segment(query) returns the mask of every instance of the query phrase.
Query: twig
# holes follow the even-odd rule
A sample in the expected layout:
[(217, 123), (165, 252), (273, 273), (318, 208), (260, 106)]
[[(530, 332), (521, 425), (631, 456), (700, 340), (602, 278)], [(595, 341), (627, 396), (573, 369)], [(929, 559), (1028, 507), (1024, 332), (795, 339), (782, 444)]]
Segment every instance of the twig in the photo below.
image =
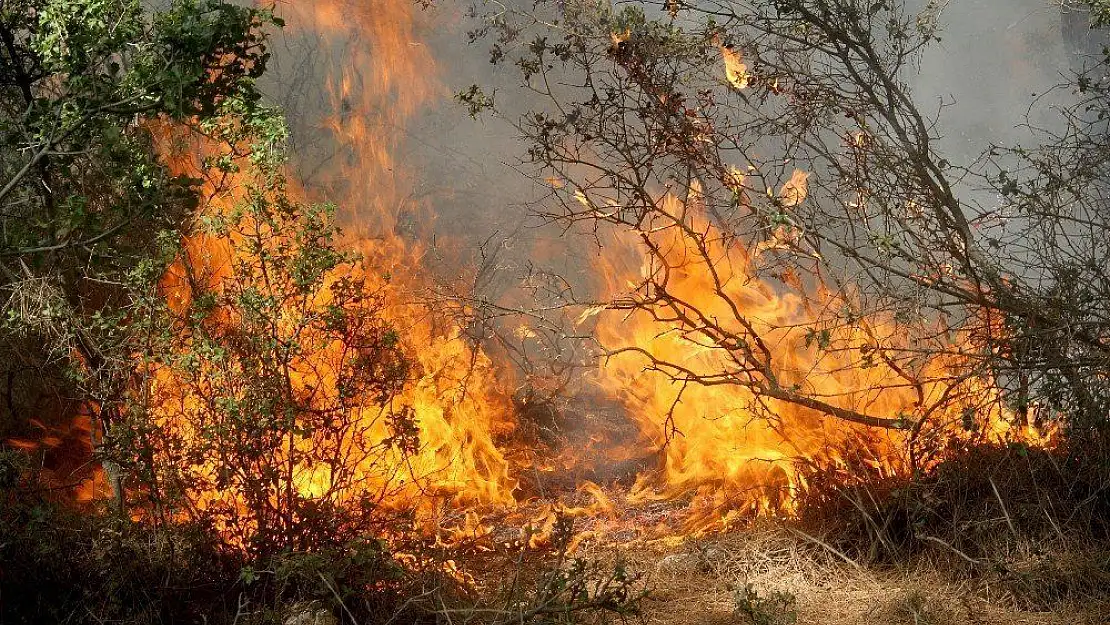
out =
[(244, 594), (240, 592), (237, 602), (237, 611), (233, 621), (232, 625), (237, 625), (241, 616), (243, 615), (243, 610), (245, 606), (249, 604), (249, 600), (246, 602), (244, 602)]
[(434, 593), (440, 589), (437, 587), (415, 596), (408, 598), (389, 620), (386, 621), (384, 625), (391, 625), (397, 618), (400, 615), (412, 604)]
[(866, 576), (872, 583), (876, 583), (867, 569), (841, 551), (824, 541), (820, 539), (810, 535), (803, 531), (790, 527), (786, 527), (787, 530), (802, 538), (820, 546), (824, 548), (841, 559)]
[(449, 625), (453, 625), (453, 620), (451, 619), (449, 611), (441, 595), (439, 598), (443, 616), (447, 619)]
[(335, 597), (344, 611), (351, 620), (352, 624), (357, 624), (357, 620), (347, 607), (336, 590), (324, 575), (318, 571), (318, 575)]
[(1015, 538), (1020, 538), (1013, 524), (999, 491), (996, 486), (992, 478), (987, 478), (999, 503), (1005, 519), (1010, 530)]
[(973, 558), (949, 543), (937, 537), (925, 535), (918, 535), (918, 538), (936, 543), (948, 549), (959, 556), (966, 561), (975, 566), (979, 566), (986, 563), (986, 561)]

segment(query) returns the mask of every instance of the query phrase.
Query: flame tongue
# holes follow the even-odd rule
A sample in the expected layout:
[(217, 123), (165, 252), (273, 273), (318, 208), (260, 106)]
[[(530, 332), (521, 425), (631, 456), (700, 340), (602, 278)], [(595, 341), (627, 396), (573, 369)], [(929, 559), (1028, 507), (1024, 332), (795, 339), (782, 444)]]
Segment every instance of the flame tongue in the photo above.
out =
[[(355, 4), (330, 0), (290, 5), (292, 29), (308, 25), (322, 41), (345, 42), (332, 65), (340, 75), (329, 86), (331, 113), (322, 123), (344, 156), (320, 191), (337, 201), (355, 227), (347, 229), (347, 244), (362, 253), (360, 266), (339, 265), (326, 280), (356, 280), (380, 302), (381, 321), (395, 328), (412, 366), (409, 380), (386, 409), (372, 402), (350, 407), (342, 418), (358, 438), (337, 453), (345, 458), (343, 467), (301, 461), (293, 481), (302, 496), (356, 506), (368, 494), (386, 508), (416, 512), (416, 525), (435, 529), (443, 506), (512, 505), (515, 482), (509, 475), (509, 464), (493, 440), (512, 432), (514, 425), (508, 391), (490, 359), (466, 335), (455, 317), (420, 301), (431, 286), (422, 244), (399, 233), (400, 210), (412, 210), (410, 182), (394, 156), (409, 118), (443, 89), (436, 80), (435, 64), (424, 46), (418, 44), (411, 0), (397, 0)], [(252, 252), (240, 242), (197, 234), (187, 239), (181, 260), (163, 279), (162, 288), (174, 311), (183, 312), (193, 295), (184, 267), (188, 264), (190, 277), (204, 276), (206, 288), (223, 289), (234, 261)], [(346, 347), (305, 333), (291, 376), (297, 395), (334, 400), (341, 393), (334, 375)], [(185, 438), (204, 436), (193, 418), (202, 399), (169, 368), (158, 370), (153, 389), (160, 400), (161, 424)], [(215, 488), (194, 495), (194, 505), (209, 510), (239, 510), (244, 504), (232, 490)], [(185, 146), (171, 139), (175, 129), (161, 130), (172, 166), (181, 172), (197, 167), (206, 148), (194, 145), (190, 154), (170, 153)], [(230, 194), (205, 193), (211, 211), (232, 211), (250, 180), (232, 181)], [(388, 415), (402, 412), (409, 416), (416, 431), (402, 433), (408, 443), (388, 444), (400, 434)], [(220, 484), (217, 467), (194, 466), (197, 483)], [(294, 446), (306, 452), (325, 444), (309, 433)], [(216, 325), (234, 320), (228, 311), (215, 311), (210, 322)], [(341, 471), (351, 491), (336, 492), (336, 471)], [(309, 201), (305, 189), (289, 185), (294, 199)], [(322, 310), (331, 303), (325, 299), (307, 304)], [(356, 447), (376, 450), (372, 454), (351, 451)]]
[[(822, 288), (806, 297), (796, 277), (776, 286), (756, 275), (761, 255), (772, 246), (799, 254), (790, 229), (773, 232), (770, 243), (749, 251), (715, 227), (699, 209), (700, 190), (695, 184), (686, 203), (671, 195), (660, 199), (655, 222), (635, 232), (649, 235), (650, 247), (634, 237), (612, 241), (606, 271), (620, 309), (598, 313), (597, 336), (605, 349), (619, 354), (602, 361), (603, 385), (622, 400), (639, 427), (644, 444), (659, 451), (661, 463), (658, 473), (641, 477), (632, 492), (632, 502), (693, 497), (688, 529), (726, 526), (738, 511), (792, 512), (804, 483), (803, 463), (857, 475), (890, 475), (907, 470), (907, 432), (872, 428), (834, 418), (802, 403), (762, 394), (759, 379), (733, 351), (745, 349), (742, 341), (730, 349), (727, 337), (758, 337), (777, 385), (840, 409), (912, 423), (933, 408), (929, 423), (954, 441), (961, 438), (961, 412), (971, 408), (999, 441), (1012, 417), (1001, 406), (999, 391), (984, 377), (957, 378), (951, 374), (961, 363), (946, 355), (903, 358), (897, 363), (886, 355), (908, 353), (908, 343), (891, 321), (877, 315), (852, 324), (829, 325), (824, 311), (844, 310), (851, 302)], [(806, 174), (797, 171), (778, 195), (793, 206), (805, 200)], [(706, 333), (696, 319), (716, 327)]]
[(415, 480), (395, 498), (400, 505), (430, 508), (443, 499), (459, 504), (512, 504), (515, 483), (509, 476), (508, 462), (493, 440), (512, 431), (511, 404), (489, 358), (463, 336), (462, 327), (440, 312), (415, 302), (429, 287), (422, 244), (399, 233), (400, 212), (420, 209), (411, 202), (413, 180), (395, 155), (411, 118), (446, 93), (435, 59), (420, 37), (418, 20), (412, 0), (386, 0), (367, 4), (325, 0), (290, 4), (292, 28), (302, 25), (316, 31), (310, 35), (329, 42), (342, 42), (330, 64), (335, 73), (328, 86), (332, 113), (322, 123), (346, 158), (327, 186), (352, 223), (348, 231), (372, 273), (390, 276), (388, 318), (399, 330), (417, 365), (418, 376), (397, 401), (413, 409), (421, 447), (403, 463)]

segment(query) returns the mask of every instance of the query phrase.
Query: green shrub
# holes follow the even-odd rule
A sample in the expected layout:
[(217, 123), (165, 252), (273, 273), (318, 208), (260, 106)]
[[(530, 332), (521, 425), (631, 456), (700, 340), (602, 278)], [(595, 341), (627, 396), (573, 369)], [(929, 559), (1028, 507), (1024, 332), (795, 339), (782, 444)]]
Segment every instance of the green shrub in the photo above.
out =
[(762, 597), (751, 584), (746, 584), (744, 588), (736, 590), (734, 594), (734, 602), (736, 613), (753, 625), (792, 625), (797, 622), (797, 616), (796, 597), (792, 594), (780, 591), (773, 591)]

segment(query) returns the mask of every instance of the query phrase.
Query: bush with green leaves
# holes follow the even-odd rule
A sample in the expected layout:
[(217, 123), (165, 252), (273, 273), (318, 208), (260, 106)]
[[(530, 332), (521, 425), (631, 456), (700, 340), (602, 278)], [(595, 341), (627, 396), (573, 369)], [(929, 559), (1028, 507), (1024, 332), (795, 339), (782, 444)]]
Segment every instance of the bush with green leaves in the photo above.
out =
[(418, 445), (412, 410), (398, 398), (412, 372), (400, 335), (384, 315), (389, 281), (366, 273), (355, 256), (337, 248), (337, 231), (332, 221), (332, 207), (303, 204), (290, 199), (280, 175), (232, 160), (239, 169), (234, 179), (236, 203), (207, 206), (183, 254), (164, 279), (166, 303), (155, 316), (143, 365), (142, 391), (134, 394), (126, 427), (118, 428), (113, 447), (121, 453), (118, 463), (131, 468), (141, 497), (133, 502), (169, 519), (183, 516), (211, 520), (232, 543), (262, 557), (286, 550), (309, 551), (381, 533), (388, 517), (378, 505), (390, 494), (405, 455)]
[(153, 9), (138, 0), (16, 0), (0, 5), (0, 323), (0, 346), (6, 390), (0, 434), (36, 436), (31, 417), (47, 428), (80, 410), (93, 416), (93, 446), (119, 421), (134, 372), (133, 356), (146, 342), (144, 326), (159, 278), (176, 255), (182, 230), (187, 228), (197, 204), (196, 180), (170, 170), (157, 145), (160, 129), (169, 124), (188, 126), (226, 140), (246, 133), (266, 140), (280, 120), (263, 102), (255, 81), (266, 68), (265, 26), (279, 22), (269, 12), (217, 0), (173, 0)]
[(400, 336), (383, 317), (383, 293), (390, 285), (338, 247), (332, 208), (294, 200), (285, 181), (285, 125), (280, 111), (265, 104), (255, 82), (267, 68), (266, 27), (282, 25), (271, 12), (217, 0), (174, 0), (154, 8), (137, 0), (21, 0), (0, 6), (0, 202), (0, 291), (4, 308), (0, 345), (7, 358), (7, 400), (0, 436), (32, 439), (80, 413), (91, 415), (91, 442), (119, 506), (158, 524), (207, 523), (231, 545), (260, 556), (291, 549), (320, 549), (380, 530), (378, 504), (392, 486), (389, 472), (416, 443), (410, 410), (394, 400), (410, 374)]

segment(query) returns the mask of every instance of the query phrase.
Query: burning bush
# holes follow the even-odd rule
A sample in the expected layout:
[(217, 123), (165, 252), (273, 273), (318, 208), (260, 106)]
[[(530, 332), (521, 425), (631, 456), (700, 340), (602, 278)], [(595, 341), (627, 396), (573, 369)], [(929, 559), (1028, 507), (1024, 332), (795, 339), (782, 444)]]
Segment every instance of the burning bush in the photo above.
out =
[[(844, 474), (909, 475), (984, 441), (1048, 445), (1059, 420), (1077, 437), (1106, 428), (1109, 293), (1101, 273), (1106, 259), (1104, 195), (1105, 147), (1098, 128), (1078, 122), (1085, 107), (1107, 110), (1105, 95), (1077, 82), (1078, 99), (1065, 114), (1078, 130), (1053, 137), (1041, 148), (1010, 151), (986, 147), (988, 167), (957, 168), (941, 150), (939, 124), (917, 108), (910, 77), (923, 50), (939, 38), (941, 5), (794, 0), (778, 3), (726, 2), (715, 8), (670, 1), (658, 8), (553, 2), (491, 13), (482, 33), (493, 34), (492, 60), (520, 69), (522, 87), (538, 96), (530, 110), (509, 120), (530, 141), (525, 166), (551, 190), (537, 212), (553, 224), (596, 241), (592, 295), (567, 297), (581, 314), (578, 325), (594, 330), (604, 386), (624, 401), (646, 444), (661, 455), (659, 473), (641, 480), (636, 496), (665, 499), (693, 496), (708, 503), (710, 526), (744, 508), (788, 513), (804, 485), (798, 464), (816, 464)], [(457, 96), (474, 114), (497, 105), (476, 86)], [(998, 205), (978, 200), (970, 178), (998, 192)], [(1022, 162), (1022, 182), (1007, 173), (1011, 158)]]
[[(397, 396), (410, 378), (410, 363), (396, 330), (383, 317), (382, 293), (356, 277), (352, 258), (334, 248), (335, 232), (326, 209), (293, 204), (272, 188), (249, 193), (243, 205), (225, 215), (211, 215), (202, 237), (206, 256), (200, 263), (194, 255), (175, 266), (189, 291), (168, 293), (175, 310), (167, 311), (165, 344), (149, 355), (150, 379), (142, 394), (149, 402), (138, 414), (151, 420), (126, 427), (137, 460), (150, 459), (139, 469), (157, 515), (210, 517), (228, 538), (256, 552), (316, 548), (383, 529), (374, 512), (395, 486), (390, 469), (420, 445), (411, 410)], [(377, 528), (366, 525), (370, 517), (378, 520)]]
[[(362, 539), (413, 532), (413, 520), (386, 523), (420, 506), (432, 511), (444, 501), (507, 501), (511, 487), (503, 458), (491, 442), (500, 419), (489, 361), (459, 338), (459, 329), (439, 319), (416, 321), (417, 309), (402, 303), (390, 273), (416, 256), (399, 237), (365, 244), (367, 264), (339, 248), (331, 207), (311, 205), (285, 178), (284, 125), (279, 112), (263, 105), (255, 81), (267, 67), (264, 25), (281, 22), (268, 11), (243, 9), (216, 0), (175, 2), (164, 12), (147, 14), (139, 3), (54, 3), (29, 0), (4, 9), (0, 29), (17, 83), (3, 85), (4, 120), (32, 140), (30, 162), (6, 148), (3, 157), (5, 212), (5, 351), (19, 357), (8, 377), (4, 441), (41, 461), (4, 464), (4, 483), (34, 478), (32, 490), (96, 500), (110, 493), (120, 511), (147, 526), (209, 528), (226, 547), (264, 558), (293, 549), (322, 551)], [(26, 217), (41, 207), (49, 217)]]
[[(465, 297), (427, 302), (426, 245), (401, 232), (404, 177), (393, 159), (397, 130), (436, 89), (433, 60), (414, 39), (409, 1), (389, 0), (361, 8), (326, 0), (291, 7), (342, 51), (324, 126), (343, 155), (321, 193), (370, 212), (356, 232), (340, 233), (333, 206), (315, 204), (287, 171), (284, 123), (253, 88), (268, 59), (260, 29), (270, 13), (183, 0), (161, 19), (112, 30), (105, 3), (26, 2), (0, 30), (9, 56), (26, 51), (4, 113), (14, 121), (21, 97), (31, 111), (31, 159), (3, 156), (19, 216), (30, 206), (53, 216), (28, 230), (6, 218), (6, 352), (21, 354), (43, 336), (51, 340), (29, 360), (67, 383), (55, 403), (103, 467), (91, 484), (111, 490), (113, 502), (85, 502), (85, 517), (48, 501), (67, 471), (52, 463), (52, 479), (0, 453), (4, 574), (20, 618), (69, 618), (73, 605), (92, 598), (91, 619), (300, 621), (339, 614), (352, 621), (466, 617), (496, 623), (574, 623), (577, 613), (631, 615), (641, 595), (638, 575), (565, 559), (565, 552), (622, 524), (620, 505), (651, 506), (661, 531), (689, 534), (726, 528), (760, 513), (836, 519), (852, 543), (883, 550), (890, 560), (933, 543), (978, 566), (975, 544), (933, 529), (961, 515), (959, 493), (999, 507), (1011, 533), (1025, 512), (976, 465), (1016, 441), (1047, 470), (1045, 423), (1063, 414), (1073, 434), (1105, 428), (1106, 337), (1102, 239), (1068, 247), (1049, 236), (1038, 240), (1063, 262), (1011, 272), (983, 252), (985, 246), (1017, 253), (1024, 239), (981, 236), (899, 75), (935, 35), (935, 5), (914, 16), (899, 4), (799, 0), (742, 7), (692, 28), (677, 16), (705, 10), (669, 1), (655, 18), (634, 7), (612, 12), (601, 3), (546, 3), (557, 18), (528, 21), (563, 28), (559, 41), (541, 36), (517, 51), (526, 82), (554, 104), (520, 122), (555, 209), (544, 215), (571, 232), (583, 225), (601, 245), (589, 279), (599, 297), (569, 301), (579, 286), (557, 276), (533, 289), (561, 302), (555, 322), (534, 310), (488, 308), (546, 325), (538, 334), (524, 322), (513, 330), (523, 363), (575, 340), (574, 365), (597, 356), (599, 386), (638, 430), (604, 461), (658, 459), (656, 470), (640, 473), (625, 500), (585, 481), (577, 499), (537, 502), (530, 520), (515, 472), (526, 464), (537, 474), (586, 457), (556, 433), (571, 420), (555, 413), (576, 369), (567, 367), (548, 386), (536, 375), (516, 398), (533, 440), (516, 439), (509, 367), (499, 368), (480, 344), (485, 331)], [(1059, 191), (1062, 167), (1051, 154), (1023, 153), (1037, 180), (985, 179), (1032, 222), (1050, 213), (1084, 224), (1098, 215), (1098, 195)], [(475, 598), (455, 556), (522, 545), (559, 551), (554, 572), (516, 571), (506, 596)], [(68, 123), (75, 105), (52, 98), (58, 85), (109, 91), (115, 125), (53, 137), (45, 119)], [(741, 614), (758, 621), (794, 619), (793, 595), (760, 595), (751, 586), (735, 597)], [(159, 214), (113, 248), (120, 204)], [(68, 441), (44, 424), (41, 439), (9, 438), (22, 450), (65, 449)], [(105, 180), (112, 193), (70, 197), (58, 224), (56, 188), (78, 190)], [(105, 142), (103, 170), (66, 136)], [(523, 33), (501, 9), (491, 23), (507, 44)], [(1102, 171), (1098, 144), (1069, 145), (1091, 163), (1088, 180)], [(483, 515), (496, 506), (520, 533), (496, 532)], [(80, 45), (96, 47), (95, 70), (68, 86), (83, 64)], [(494, 103), (475, 87), (460, 96), (476, 114)], [(78, 4), (95, 18), (79, 30), (60, 9)], [(136, 95), (120, 73), (162, 76)], [(571, 519), (601, 512), (607, 517), (577, 535)], [(128, 257), (94, 273), (106, 247)], [(19, 403), (9, 377), (7, 411), (35, 413)], [(60, 187), (57, 158), (81, 181)], [(204, 64), (173, 65), (199, 46)], [(585, 448), (612, 443), (589, 432), (579, 438)], [(659, 520), (689, 502), (683, 523)], [(80, 91), (80, 121), (96, 109)], [(140, 14), (139, 3), (120, 3), (126, 19)], [(559, 69), (590, 81), (552, 81)], [(4, 437), (40, 426), (29, 419)], [(1103, 486), (1078, 489), (1096, 501)], [(36, 585), (58, 600), (32, 598)]]

